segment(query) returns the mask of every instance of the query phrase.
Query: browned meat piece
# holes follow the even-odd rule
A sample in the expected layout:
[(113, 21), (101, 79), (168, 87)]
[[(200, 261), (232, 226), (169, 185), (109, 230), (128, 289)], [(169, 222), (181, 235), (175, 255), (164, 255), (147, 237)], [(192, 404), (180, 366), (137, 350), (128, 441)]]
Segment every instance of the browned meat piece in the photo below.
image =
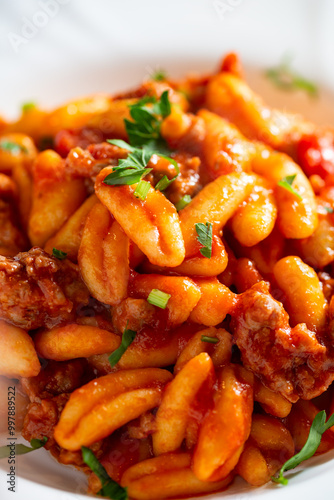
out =
[(29, 252), (19, 253), (15, 258), (7, 258), (0, 255), (0, 318), (10, 322), (25, 329), (33, 329), (43, 326), (51, 327), (63, 321), (73, 319), (77, 305), (87, 304), (89, 299), (89, 293), (82, 281), (77, 266), (66, 259), (62, 261), (52, 257), (38, 247), (34, 247)]
[(233, 315), (232, 326), (234, 333), (234, 340), (241, 352), (242, 360), (245, 366), (249, 368), (270, 388), (280, 393), (290, 401), (295, 402), (299, 397), (303, 399), (311, 399), (319, 395), (326, 390), (334, 378), (334, 364), (328, 357), (327, 348), (319, 342), (315, 334), (307, 329), (305, 324), (299, 324), (291, 330), (288, 320), (288, 316), (281, 303), (277, 302), (269, 293), (267, 285), (262, 282), (257, 284), (239, 296), (238, 303)]
[(35, 438), (41, 440), (44, 436), (48, 438), (48, 447), (52, 444), (54, 428), (58, 421), (62, 410), (67, 402), (69, 395), (63, 394), (51, 399), (44, 399), (39, 403), (31, 403), (28, 408), (28, 411), (25, 417), (22, 431), (22, 435), (28, 442)]
[(45, 369), (40, 372), (36, 377), (24, 378), (21, 379), (21, 386), (24, 392), (28, 395), (31, 402), (39, 402), (43, 399), (47, 398), (51, 398), (62, 393), (71, 393), (83, 383), (83, 377), (86, 365), (86, 361), (82, 359), (78, 359), (67, 362), (61, 362), (49, 361)]

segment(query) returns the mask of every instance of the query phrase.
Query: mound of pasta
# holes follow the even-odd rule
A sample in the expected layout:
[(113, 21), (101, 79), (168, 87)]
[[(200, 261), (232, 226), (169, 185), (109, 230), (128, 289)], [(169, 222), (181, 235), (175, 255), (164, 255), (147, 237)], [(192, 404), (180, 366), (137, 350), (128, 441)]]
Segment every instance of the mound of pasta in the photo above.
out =
[[(334, 130), (319, 127), (298, 116), (272, 109), (246, 85), (237, 56), (228, 54), (216, 73), (174, 82), (160, 73), (132, 91), (113, 96), (97, 95), (72, 102), (50, 112), (28, 103), (16, 123), (0, 122), (0, 375), (19, 380), (19, 390), (26, 407), (21, 435), (35, 447), (45, 446), (60, 463), (74, 465), (88, 475), (89, 492), (115, 499), (164, 499), (224, 491), (237, 475), (254, 487), (272, 481), (287, 483), (284, 473), (310, 456), (334, 449), (334, 403), (331, 385), (334, 378)], [(317, 432), (318, 439), (312, 450), (305, 453), (304, 444)]]

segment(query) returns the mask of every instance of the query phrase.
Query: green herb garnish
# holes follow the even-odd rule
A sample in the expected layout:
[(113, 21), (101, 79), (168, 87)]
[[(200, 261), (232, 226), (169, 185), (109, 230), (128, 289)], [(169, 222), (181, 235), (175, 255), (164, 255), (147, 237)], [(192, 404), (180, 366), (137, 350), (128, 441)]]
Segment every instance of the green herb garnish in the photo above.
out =
[(316, 85), (310, 81), (306, 79), (300, 75), (291, 68), (291, 58), (285, 58), (280, 65), (276, 66), (278, 67), (268, 69), (265, 74), (278, 88), (288, 91), (298, 90), (302, 90), (308, 93), (312, 97), (316, 97), (318, 94), (318, 89)]
[(288, 480), (283, 476), (284, 472), (295, 468), (302, 462), (312, 457), (318, 449), (323, 435), (328, 429), (334, 425), (334, 415), (333, 413), (326, 423), (326, 413), (324, 409), (317, 414), (312, 423), (307, 441), (301, 450), (287, 461), (282, 467), (279, 472), (279, 477), (272, 477), (272, 481), (285, 485), (288, 485)]
[(334, 212), (333, 208), (331, 207), (325, 206), (323, 207), (326, 212), (331, 214), (332, 213)]
[(152, 80), (159, 81), (163, 81), (167, 79), (167, 74), (165, 70), (161, 69), (157, 69), (151, 76)]
[(134, 147), (122, 140), (108, 140), (109, 143), (117, 146), (123, 149), (127, 149), (129, 153), (126, 159), (119, 159), (118, 166), (114, 167), (114, 171), (104, 179), (103, 183), (107, 185), (131, 185), (137, 183), (151, 171), (151, 168), (146, 168), (147, 164), (148, 164), (153, 153), (145, 149), (141, 149)]
[[(42, 439), (32, 439), (30, 442), (31, 447), (21, 444), (15, 444), (15, 455), (22, 455), (38, 449), (43, 447), (46, 443), (48, 439), (45, 435)], [(0, 447), (0, 459), (3, 458), (8, 458), (10, 455), (10, 450), (9, 445), (4, 446)]]
[(155, 186), (155, 189), (158, 190), (163, 191), (169, 187), (174, 181), (178, 176), (178, 173), (176, 176), (171, 179), (167, 179), (169, 178), (165, 175), (161, 178)]
[(21, 109), (23, 113), (28, 112), (36, 108), (37, 106), (35, 102), (27, 102), (23, 104), (22, 103)]
[(109, 359), (110, 366), (113, 368), (119, 361), (127, 349), (131, 344), (135, 338), (137, 332), (129, 329), (125, 328), (122, 337), (121, 345), (112, 353), (111, 354), (108, 359)]
[(18, 144), (12, 141), (5, 140), (1, 140), (0, 143), (0, 149), (11, 153), (15, 155), (17, 155), (21, 153), (22, 152), (27, 153), (27, 149), (25, 147)]
[(97, 494), (111, 499), (112, 500), (128, 500), (127, 488), (123, 488), (115, 481), (109, 476), (106, 470), (96, 457), (94, 453), (88, 448), (83, 445), (81, 448), (83, 460), (88, 466), (96, 475), (100, 480), (102, 484), (102, 488)]
[(166, 142), (162, 137), (160, 131), (162, 120), (168, 116), (171, 112), (171, 106), (168, 95), (168, 91), (164, 91), (159, 100), (152, 96), (146, 96), (135, 103), (129, 106), (130, 110), (130, 115), (133, 120), (124, 119), (125, 126), (129, 139), (130, 144), (135, 147), (145, 147), (151, 150), (157, 150), (163, 153), (169, 152)]
[(292, 186), (293, 183), (296, 177), (296, 174), (292, 175), (290, 175), (282, 178), (278, 183), (278, 187), (279, 186), (289, 191), (299, 198), (300, 199), (302, 199), (302, 197)]
[(169, 300), (171, 296), (171, 295), (162, 291), (158, 289), (152, 289), (147, 299), (148, 302), (153, 305), (162, 309), (165, 309)]
[(175, 206), (178, 212), (184, 208), (190, 203), (192, 199), (190, 195), (184, 195), (175, 205)]
[(205, 223), (207, 224), (200, 223), (196, 223), (195, 226), (196, 232), (198, 236), (197, 240), (204, 246), (200, 249), (200, 253), (205, 257), (210, 259), (212, 254), (212, 224), (208, 222)]
[[(145, 96), (144, 98), (129, 106), (132, 120), (124, 119), (125, 126), (129, 139), (129, 144), (121, 140), (108, 140), (108, 142), (121, 148), (129, 150), (128, 158), (119, 160), (118, 165), (114, 167), (113, 172), (104, 179), (103, 183), (109, 185), (131, 185), (135, 183), (139, 183), (152, 169), (146, 168), (153, 154), (156, 154), (170, 162), (177, 169), (177, 176), (180, 172), (176, 161), (165, 155), (168, 148), (166, 143), (160, 134), (160, 130), (162, 119), (169, 115), (171, 111), (171, 107), (168, 95), (168, 91), (164, 91), (158, 101), (154, 96)], [(166, 178), (169, 184), (175, 180), (176, 177), (170, 180)], [(156, 188), (161, 190), (161, 184), (159, 185), (159, 181)], [(167, 187), (167, 183), (164, 179), (163, 186)]]
[(143, 201), (145, 200), (151, 185), (150, 183), (143, 180), (140, 180), (134, 192), (134, 196), (138, 198)]
[(108, 140), (108, 142), (121, 148), (129, 150), (128, 158), (124, 159), (120, 159), (117, 166), (115, 167), (113, 172), (104, 179), (103, 183), (107, 185), (131, 185), (137, 183), (149, 173), (153, 168), (146, 168), (153, 154), (157, 154), (166, 159), (176, 168), (177, 172), (180, 172), (176, 161), (157, 152), (146, 148), (140, 148), (134, 147), (122, 140)]
[(201, 337), (201, 341), (204, 342), (212, 343), (215, 344), (219, 342), (219, 339), (215, 338), (216, 337), (211, 337), (203, 335)]
[(62, 251), (63, 250), (56, 249), (58, 248), (53, 248), (52, 255), (54, 257), (60, 260), (62, 260), (66, 258), (67, 257), (67, 253)]

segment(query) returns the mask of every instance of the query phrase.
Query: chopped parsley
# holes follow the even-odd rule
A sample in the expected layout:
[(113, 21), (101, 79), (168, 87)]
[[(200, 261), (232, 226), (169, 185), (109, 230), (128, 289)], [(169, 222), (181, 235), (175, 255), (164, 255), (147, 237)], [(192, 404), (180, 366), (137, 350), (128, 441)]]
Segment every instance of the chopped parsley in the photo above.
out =
[(62, 260), (66, 258), (67, 257), (67, 253), (62, 251), (63, 250), (56, 249), (58, 248), (53, 248), (52, 255), (54, 257), (60, 260)]
[(135, 103), (129, 106), (132, 120), (124, 119), (125, 126), (129, 139), (129, 143), (135, 147), (144, 147), (151, 150), (157, 150), (164, 154), (168, 152), (168, 148), (166, 142), (162, 137), (160, 131), (162, 120), (168, 116), (171, 112), (171, 106), (168, 95), (168, 91), (165, 90), (158, 101), (155, 96), (146, 96)]
[[(15, 444), (15, 455), (22, 455), (38, 449), (44, 447), (48, 439), (45, 435), (42, 439), (32, 439), (30, 442), (31, 447), (21, 444)], [(8, 445), (0, 447), (0, 459), (3, 458), (8, 458), (10, 455), (10, 445)]]
[(151, 76), (152, 80), (159, 81), (163, 81), (167, 79), (167, 74), (165, 70), (161, 69), (157, 69)]
[[(114, 167), (113, 172), (104, 179), (103, 183), (107, 185), (130, 185), (141, 182), (142, 180), (152, 169), (147, 166), (153, 154), (156, 154), (170, 162), (175, 168), (179, 176), (179, 169), (176, 161), (165, 155), (168, 148), (166, 143), (160, 133), (160, 129), (163, 118), (169, 115), (171, 111), (171, 106), (168, 95), (168, 91), (164, 91), (158, 101), (155, 96), (146, 96), (135, 103), (129, 106), (132, 120), (124, 119), (125, 127), (129, 139), (129, 143), (122, 140), (108, 140), (109, 143), (129, 151), (127, 158), (118, 160), (118, 165)], [(170, 180), (165, 175), (157, 184), (155, 188), (161, 191), (165, 189), (175, 180), (177, 176)], [(145, 199), (147, 193), (149, 188), (141, 183), (135, 192), (141, 199)], [(144, 194), (144, 185), (147, 192)]]
[(163, 191), (167, 189), (174, 181), (178, 176), (178, 173), (176, 176), (171, 179), (167, 179), (169, 178), (165, 175), (161, 178), (155, 186), (155, 189), (158, 190)]
[(111, 354), (108, 359), (109, 359), (110, 366), (113, 368), (119, 361), (127, 349), (131, 344), (135, 338), (137, 332), (129, 329), (125, 328), (122, 337), (121, 345), (112, 353)]
[(207, 224), (200, 223), (196, 223), (195, 226), (196, 232), (198, 236), (197, 241), (198, 239), (199, 243), (203, 245), (203, 248), (200, 249), (200, 253), (205, 257), (210, 259), (212, 254), (212, 224), (208, 222), (205, 223)]
[(21, 109), (23, 113), (29, 112), (30, 111), (36, 108), (37, 108), (37, 106), (35, 102), (27, 102), (23, 104), (22, 103)]
[(294, 195), (300, 199), (302, 199), (302, 197), (292, 186), (293, 183), (296, 177), (296, 174), (292, 175), (290, 175), (282, 178), (278, 183), (278, 187), (279, 186), (289, 191), (294, 194)]
[(318, 89), (316, 85), (310, 81), (306, 79), (300, 75), (291, 68), (291, 58), (289, 58), (284, 60), (276, 67), (268, 69), (265, 74), (278, 88), (288, 91), (302, 90), (309, 94), (309, 96), (314, 97), (318, 96)]
[(278, 477), (272, 477), (272, 481), (285, 485), (288, 485), (288, 480), (283, 476), (284, 472), (293, 469), (302, 462), (312, 457), (319, 447), (324, 432), (334, 425), (334, 415), (333, 413), (326, 423), (326, 413), (324, 409), (317, 414), (312, 423), (307, 441), (301, 450), (287, 461), (285, 463), (280, 470)]
[(98, 492), (97, 494), (108, 498), (112, 500), (128, 500), (127, 488), (123, 488), (115, 481), (109, 476), (106, 470), (96, 457), (94, 453), (88, 447), (82, 446), (81, 448), (83, 460), (88, 466), (96, 475), (100, 480), (102, 484), (102, 488)]
[(12, 141), (5, 140), (1, 140), (0, 143), (0, 149), (3, 149), (1, 150), (6, 151), (13, 154), (13, 155), (17, 155), (21, 153), (21, 152), (26, 153), (27, 153), (27, 149), (25, 147), (18, 144)]
[(103, 183), (107, 185), (131, 185), (140, 182), (142, 178), (146, 176), (152, 169), (146, 167), (153, 153), (145, 149), (141, 149), (131, 146), (124, 141), (120, 140), (108, 140), (108, 142), (121, 148), (129, 150), (129, 153), (126, 159), (119, 159), (118, 166), (114, 167), (113, 172), (105, 177)]

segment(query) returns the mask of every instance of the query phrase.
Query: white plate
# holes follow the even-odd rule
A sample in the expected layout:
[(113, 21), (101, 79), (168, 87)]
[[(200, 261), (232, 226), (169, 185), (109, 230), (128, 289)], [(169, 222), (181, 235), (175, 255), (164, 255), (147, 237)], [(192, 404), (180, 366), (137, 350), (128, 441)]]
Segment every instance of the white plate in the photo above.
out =
[[(93, 0), (17, 0), (13, 2), (0, 2), (1, 45), (0, 112), (8, 116), (15, 116), (21, 103), (33, 100), (49, 108), (67, 99), (99, 91), (111, 92), (133, 87), (159, 67), (167, 70), (170, 75), (177, 77), (190, 71), (207, 71), (216, 66), (223, 54), (230, 50), (238, 51), (247, 65), (264, 68), (278, 64), (285, 53), (294, 54), (294, 67), (307, 77), (315, 80), (327, 88), (334, 90), (334, 65), (332, 61), (334, 49), (334, 2), (330, 0), (173, 0), (163, 2), (156, 0)], [(16, 494), (9, 492), (6, 485), (8, 465), (5, 459), (0, 462), (0, 498), (20, 500), (70, 500), (81, 499), (86, 487), (86, 481), (83, 475), (72, 468), (59, 465), (43, 449), (18, 458), (17, 467)], [(287, 487), (283, 488), (270, 484), (262, 488), (252, 488), (240, 479), (225, 493), (210, 496), (205, 498), (244, 500), (256, 498), (293, 500), (297, 497), (309, 500), (319, 496), (323, 500), (332, 499), (334, 494), (333, 465), (334, 451), (326, 455), (310, 460), (303, 471), (295, 474)], [(302, 111), (309, 117), (321, 123), (334, 123), (334, 102), (329, 92), (323, 90), (319, 101), (310, 100), (303, 95), (277, 92), (259, 77), (260, 72), (250, 71), (249, 82), (271, 103), (296, 112)]]

